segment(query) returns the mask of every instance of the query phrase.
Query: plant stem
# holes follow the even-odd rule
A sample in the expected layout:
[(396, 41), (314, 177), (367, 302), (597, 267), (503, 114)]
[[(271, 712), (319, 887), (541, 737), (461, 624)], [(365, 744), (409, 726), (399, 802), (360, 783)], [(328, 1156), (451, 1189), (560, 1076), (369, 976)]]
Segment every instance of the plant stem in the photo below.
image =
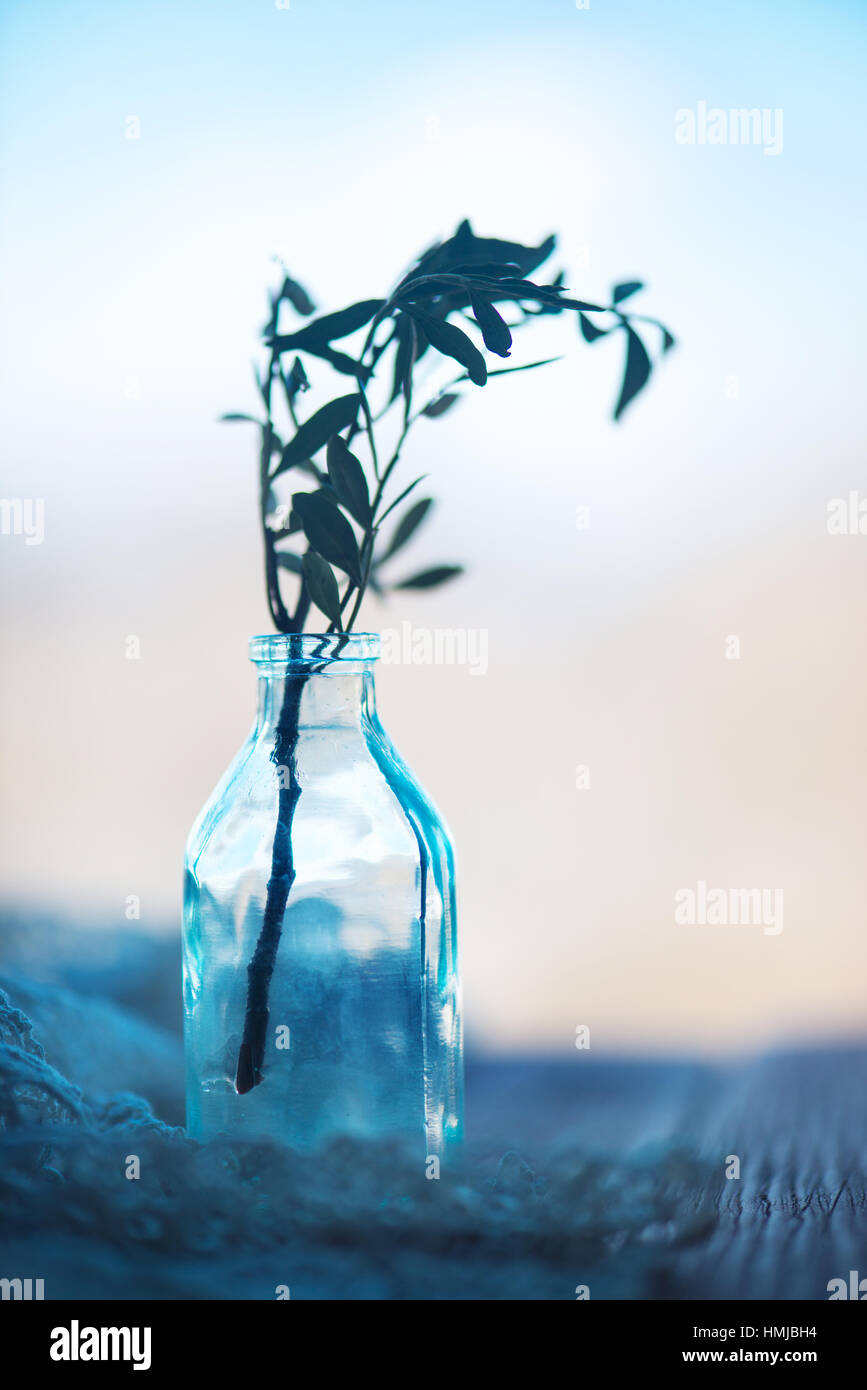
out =
[(301, 695), (307, 679), (307, 674), (287, 674), (281, 710), (278, 722), (272, 759), (280, 770), (281, 783), (278, 800), (278, 815), (273, 844), (271, 868), (263, 921), (256, 947), (248, 968), (248, 990), (243, 1035), (237, 1062), (235, 1089), (238, 1094), (245, 1094), (261, 1082), (269, 1018), (269, 992), (289, 894), (296, 875), (292, 842), (292, 825), (301, 790), (297, 775), (296, 759)]
[(379, 481), (379, 465), (374, 433), (373, 420), (368, 400), (361, 376), (360, 374), (357, 379), (359, 394), (371, 453), (372, 463), (375, 478)]
[[(296, 764), (301, 697), (308, 675), (287, 673), (272, 759), (281, 771), (277, 821), (275, 830), (263, 922), (253, 955), (247, 968), (248, 984), (243, 1033), (236, 1066), (235, 1089), (239, 1095), (246, 1094), (262, 1081), (270, 1013), (269, 994), (289, 896), (296, 875), (292, 839), (294, 815), (301, 793)], [(260, 511), (264, 542), (269, 605), (276, 625), (282, 631), (302, 632), (311, 600), (303, 584), (296, 610), (291, 619), (280, 596), (278, 569), (274, 547), (266, 523), (272, 427), (269, 419), (263, 431), (260, 473)], [(375, 535), (373, 521), (386, 480), (397, 461), (400, 445), (380, 480), (372, 415), (360, 377), (358, 384), (375, 473), (378, 484), (370, 527), (365, 538), (365, 565), (348, 628), (355, 622), (366, 587)], [(290, 403), (290, 412), (297, 429), (297, 419)]]
[(285, 632), (293, 630), (293, 624), (281, 597), (277, 559), (272, 535), (266, 523), (268, 503), (271, 448), (273, 437), (273, 429), (270, 418), (262, 428), (262, 439), (260, 459), (260, 487), (259, 491), (260, 513), (264, 552), (266, 585), (269, 607), (274, 623), (279, 631)]

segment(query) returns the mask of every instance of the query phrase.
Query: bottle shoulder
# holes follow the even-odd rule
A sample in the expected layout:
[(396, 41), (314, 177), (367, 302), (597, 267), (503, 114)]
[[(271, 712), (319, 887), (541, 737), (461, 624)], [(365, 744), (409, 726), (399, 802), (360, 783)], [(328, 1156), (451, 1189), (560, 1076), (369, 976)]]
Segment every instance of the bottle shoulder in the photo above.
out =
[(427, 841), (431, 851), (446, 858), (451, 869), (453, 858), (452, 840), (446, 821), (432, 798), (400, 753), (377, 717), (366, 720), (368, 727), (368, 739), (372, 755), (380, 767), (383, 775), (406, 810), (410, 812)]
[(194, 870), (214, 840), (224, 849), (227, 842), (246, 843), (249, 849), (258, 839), (271, 837), (280, 791), (295, 781), (300, 789), (295, 816), (296, 833), (302, 834), (306, 823), (313, 821), (327, 827), (336, 844), (362, 843), (367, 835), (415, 858), (420, 835), (431, 858), (452, 860), (449, 835), (435, 806), (377, 720), (365, 719), (353, 725), (300, 727), (291, 761), (286, 766), (277, 762), (274, 733), (255, 729), (217, 783), (195, 821), (187, 841), (186, 864)]
[(187, 864), (193, 862), (207, 841), (214, 826), (231, 808), (244, 779), (244, 775), (254, 757), (256, 742), (255, 726), (219, 779), (202, 806), (193, 823), (187, 838), (185, 857)]

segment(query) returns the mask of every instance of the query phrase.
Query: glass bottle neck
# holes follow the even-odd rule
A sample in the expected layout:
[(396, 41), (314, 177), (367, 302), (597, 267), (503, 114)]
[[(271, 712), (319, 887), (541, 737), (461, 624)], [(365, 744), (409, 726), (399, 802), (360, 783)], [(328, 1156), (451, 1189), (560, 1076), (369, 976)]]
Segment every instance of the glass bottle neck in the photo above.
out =
[(250, 638), (249, 654), (258, 671), (258, 707), (256, 731), (261, 734), (277, 727), (284, 709), (297, 712), (297, 728), (361, 726), (362, 718), (375, 718), (374, 665), (380, 654), (380, 640), (377, 634), (362, 633), (340, 634), (278, 634)]
[(374, 673), (372, 669), (333, 673), (298, 671), (290, 667), (279, 670), (259, 671), (256, 733), (262, 736), (277, 728), (287, 697), (296, 697), (300, 686), (298, 728), (359, 727), (364, 719), (372, 719), (376, 712)]

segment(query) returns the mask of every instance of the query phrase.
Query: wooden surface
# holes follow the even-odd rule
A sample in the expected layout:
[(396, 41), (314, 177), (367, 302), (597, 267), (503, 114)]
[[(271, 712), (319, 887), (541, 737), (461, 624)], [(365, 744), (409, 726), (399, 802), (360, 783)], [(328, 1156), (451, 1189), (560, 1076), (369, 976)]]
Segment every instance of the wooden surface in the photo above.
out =
[[(585, 1053), (561, 1062), (490, 1062), (477, 1064), (469, 1074), (470, 1135), (493, 1151), (504, 1142), (513, 1144), (530, 1165), (543, 1170), (551, 1153), (590, 1150), (608, 1158), (615, 1172), (629, 1155), (639, 1167), (665, 1164), (680, 1149), (698, 1160), (697, 1180), (679, 1197), (680, 1212), (691, 1238), (676, 1240), (667, 1253), (659, 1249), (640, 1287), (644, 1297), (828, 1299), (827, 1282), (855, 1270), (867, 1279), (867, 1198), (865, 1194), (867, 1050), (852, 1048), (769, 1056), (720, 1069), (688, 1063), (599, 1062)], [(614, 1257), (604, 1287), (611, 1296), (635, 1296), (635, 1284)], [(740, 1158), (740, 1180), (730, 1180), (724, 1175), (729, 1154)]]

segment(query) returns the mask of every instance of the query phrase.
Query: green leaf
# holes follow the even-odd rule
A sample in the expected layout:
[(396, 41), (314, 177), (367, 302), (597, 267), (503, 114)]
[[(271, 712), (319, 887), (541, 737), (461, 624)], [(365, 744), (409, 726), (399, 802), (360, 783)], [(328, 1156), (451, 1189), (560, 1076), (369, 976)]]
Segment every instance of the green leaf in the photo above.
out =
[(598, 327), (587, 318), (584, 313), (579, 313), (579, 324), (582, 335), (587, 343), (593, 343), (612, 330), (604, 329)]
[(329, 480), (340, 502), (362, 527), (367, 528), (371, 520), (371, 510), (368, 485), (361, 463), (349, 449), (341, 437), (335, 433), (327, 443), (327, 466)]
[(254, 377), (257, 388), (265, 406), (266, 411), (270, 414), (271, 406), (271, 395), (273, 378), (269, 370), (261, 379), (257, 370), (254, 366)]
[(402, 491), (399, 495), (386, 509), (379, 518), (378, 525), (381, 525), (387, 516), (413, 491), (416, 486), (429, 475), (424, 474), (417, 478)]
[(630, 297), (637, 292), (644, 288), (643, 282), (635, 281), (618, 283), (613, 290), (613, 303), (617, 304)]
[(520, 278), (522, 272), (521, 267), (516, 261), (510, 262), (485, 262), (461, 264), (450, 267), (450, 274), (480, 276), (496, 280), (500, 278)]
[(396, 346), (394, 361), (392, 388), (389, 403), (393, 402), (402, 392), (406, 399), (414, 362), (420, 356), (418, 349), (418, 334), (410, 317), (403, 313), (398, 313), (395, 319), (395, 331), (394, 335)]
[(486, 347), (492, 352), (502, 357), (509, 356), (512, 343), (512, 337), (509, 327), (491, 303), (476, 293), (471, 293), (471, 303), (473, 314), (480, 328)]
[[(493, 377), (532, 369), (562, 360), (561, 355), (547, 359), (543, 359), (528, 363), (500, 369), (493, 369), (488, 372), (488, 377)], [(463, 380), (467, 379), (466, 376), (458, 379)]]
[(326, 347), (333, 341), (345, 337), (366, 325), (385, 304), (384, 299), (373, 299), (357, 303), (343, 310), (320, 317), (295, 333), (276, 336), (266, 339), (267, 345), (280, 352), (292, 347), (301, 350), (314, 350)]
[(361, 569), (359, 553), (355, 535), (349, 522), (343, 515), (338, 506), (321, 492), (305, 493), (293, 493), (292, 502), (293, 508), (300, 518), (310, 545), (325, 559), (346, 572), (357, 584), (361, 585)]
[(449, 410), (453, 404), (460, 399), (460, 394), (452, 392), (444, 392), (437, 397), (421, 410), (420, 414), (429, 418), (438, 418)]
[(277, 565), (299, 575), (303, 573), (302, 558), (292, 551), (276, 552)]
[(497, 263), (515, 263), (520, 269), (520, 273), (525, 276), (531, 274), (552, 254), (556, 244), (554, 236), (550, 236), (537, 247), (530, 247), (496, 238), (485, 238), (476, 236), (471, 227), (469, 221), (465, 219), (458, 227), (453, 237), (441, 244), (431, 248), (420, 260), (412, 274), (425, 273), (436, 270), (450, 270), (455, 266)]
[(329, 402), (303, 423), (283, 451), (280, 463), (271, 476), (275, 478), (288, 469), (306, 460), (324, 446), (332, 435), (354, 423), (361, 399), (358, 393), (352, 393)]
[(308, 550), (303, 559), (303, 572), (311, 600), (338, 630), (342, 632), (342, 619), (338, 584), (332, 569), (325, 559), (314, 550)]
[(666, 328), (663, 325), (662, 330), (663, 337), (662, 350), (664, 354), (676, 345), (676, 339), (672, 333)]
[(435, 587), (464, 572), (463, 566), (457, 565), (445, 565), (431, 568), (420, 572), (392, 586), (398, 589), (426, 589)]
[(274, 435), (270, 422), (262, 424), (260, 431), (259, 466), (260, 482), (263, 486), (267, 480), (272, 456), (274, 452)]
[(452, 324), (434, 318), (427, 313), (413, 306), (408, 306), (407, 311), (421, 326), (431, 346), (441, 353), (458, 361), (466, 368), (470, 380), (481, 387), (485, 384), (487, 377), (487, 368), (482, 354), (474, 345), (466, 334)]
[(304, 349), (307, 354), (329, 363), (336, 372), (367, 382), (371, 374), (371, 369), (349, 355), (331, 348), (324, 346), (320, 348), (309, 347)]
[(249, 422), (257, 424), (261, 427), (263, 422), (258, 419), (247, 414), (239, 413), (228, 413), (219, 416), (219, 422)]
[(433, 276), (423, 276), (411, 281), (399, 290), (399, 303), (410, 301), (448, 297), (452, 301), (451, 308), (457, 307), (458, 303), (468, 303), (471, 289), (482, 291), (494, 290), (500, 282), (493, 278), (487, 278), (465, 273), (460, 275), (451, 271)]
[(304, 349), (310, 354), (329, 363), (333, 369), (342, 374), (361, 379), (366, 382), (371, 374), (371, 369), (361, 363), (356, 359), (344, 353), (328, 347)]
[(636, 332), (629, 325), (624, 325), (627, 336), (627, 351), (624, 375), (620, 395), (614, 411), (614, 419), (618, 420), (632, 400), (636, 397), (647, 382), (651, 373), (651, 362), (643, 343)]
[(603, 312), (605, 307), (565, 296), (559, 285), (541, 286), (526, 280), (503, 280), (497, 283), (498, 298), (505, 294), (517, 301), (528, 300), (538, 302), (549, 307), (558, 312), (564, 309), (594, 312)]
[(315, 312), (315, 305), (306, 291), (299, 283), (287, 275), (284, 279), (280, 292), (279, 299), (288, 301), (299, 314), (306, 316)]
[(418, 528), (422, 523), (433, 504), (433, 499), (426, 498), (418, 501), (404, 514), (396, 527), (390, 543), (379, 558), (379, 564), (390, 558), (407, 543)]
[(289, 373), (283, 377), (285, 390), (289, 400), (294, 401), (299, 392), (308, 390), (311, 386), (300, 358), (296, 355)]

